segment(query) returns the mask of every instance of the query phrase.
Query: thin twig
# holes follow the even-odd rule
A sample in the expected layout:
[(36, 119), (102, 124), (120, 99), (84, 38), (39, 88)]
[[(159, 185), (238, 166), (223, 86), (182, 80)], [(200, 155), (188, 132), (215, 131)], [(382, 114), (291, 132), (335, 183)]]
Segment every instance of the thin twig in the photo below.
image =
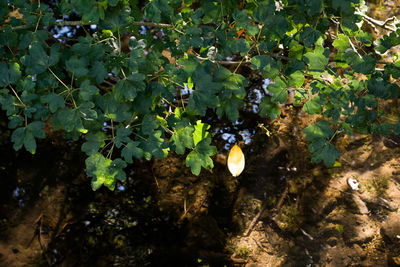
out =
[[(260, 210), (257, 214), (253, 219), (244, 233), (243, 236), (249, 236), (249, 235), (252, 231), (254, 227), (257, 223), (261, 215), (265, 209), (267, 205), (265, 201), (264, 202)], [(276, 212), (279, 212), (282, 206), (283, 202), (286, 197), (288, 193), (288, 187), (286, 187), (284, 191), (277, 204), (276, 209), (275, 207)]]
[(351, 38), (348, 38), (349, 42), (350, 45), (354, 52), (361, 58), (362, 58), (362, 57), (355, 47), (352, 41), (351, 42)]
[(288, 188), (287, 185), (283, 193), (280, 198), (276, 207), (276, 210), (279, 212), (282, 206), (284, 200), (287, 196), (288, 192)]
[(256, 216), (255, 216), (251, 222), (243, 235), (244, 236), (249, 236), (249, 235), (258, 221), (261, 215), (265, 209), (267, 205), (265, 201), (264, 201), (259, 211)]
[(223, 61), (211, 60), (211, 59), (198, 56), (197, 57), (198, 59), (203, 60), (208, 60), (212, 62), (213, 63), (223, 65), (230, 65), (247, 64), (251, 64), (250, 60), (249, 62), (235, 61)]

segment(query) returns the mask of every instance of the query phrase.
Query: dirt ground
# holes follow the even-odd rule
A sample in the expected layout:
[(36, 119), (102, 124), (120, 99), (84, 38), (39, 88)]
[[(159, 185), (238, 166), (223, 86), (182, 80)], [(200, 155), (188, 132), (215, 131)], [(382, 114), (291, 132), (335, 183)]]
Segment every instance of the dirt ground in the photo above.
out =
[[(284, 194), (283, 205), (274, 209), (265, 209), (257, 212), (259, 204), (252, 213), (260, 216), (256, 219), (254, 215), (248, 215), (252, 231), (245, 231), (246, 235), (235, 236), (230, 241), (235, 249), (232, 257), (246, 260), (245, 266), (392, 266), (399, 264), (400, 248), (400, 211), (399, 144), (394, 139), (375, 136), (369, 138), (358, 136), (342, 141), (340, 166), (327, 170), (320, 166), (312, 166), (301, 159), (301, 150), (292, 147), (302, 143), (295, 136), (288, 138), (291, 132), (293, 136), (297, 132), (289, 127), (290, 116), (281, 123), (278, 133), (286, 142), (288, 157), (293, 159), (286, 164), (296, 164), (296, 157), (302, 167), (296, 167), (295, 173), (292, 166), (283, 166), (288, 172), (286, 176), (288, 193)], [(348, 178), (354, 178), (359, 184), (359, 190), (353, 190), (348, 183)], [(248, 195), (248, 201), (255, 203), (264, 203), (265, 200)], [(262, 189), (256, 186), (253, 191)]]

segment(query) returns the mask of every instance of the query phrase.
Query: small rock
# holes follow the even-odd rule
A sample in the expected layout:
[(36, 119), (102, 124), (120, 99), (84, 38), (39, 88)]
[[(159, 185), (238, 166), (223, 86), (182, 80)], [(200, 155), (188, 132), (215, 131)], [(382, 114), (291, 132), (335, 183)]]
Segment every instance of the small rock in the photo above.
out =
[(351, 177), (347, 179), (347, 182), (349, 186), (352, 190), (358, 191), (359, 189), (359, 183), (357, 179), (353, 177)]
[(382, 225), (381, 230), (381, 234), (393, 243), (398, 244), (400, 244), (400, 214), (396, 214), (389, 216), (389, 217)]

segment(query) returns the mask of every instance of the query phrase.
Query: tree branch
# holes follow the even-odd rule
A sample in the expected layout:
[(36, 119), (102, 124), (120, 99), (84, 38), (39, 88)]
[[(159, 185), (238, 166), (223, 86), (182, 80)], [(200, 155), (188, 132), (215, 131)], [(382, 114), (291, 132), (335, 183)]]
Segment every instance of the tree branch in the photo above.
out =
[[(238, 64), (247, 65), (252, 63), (249, 61), (221, 61), (213, 60), (211, 59), (198, 56), (197, 57), (198, 59), (203, 60), (209, 60), (213, 63), (224, 65), (240, 65)], [(278, 59), (291, 60), (291, 58), (279, 55), (278, 53), (273, 53), (265, 51), (267, 52), (265, 53), (275, 59)]]
[(380, 21), (368, 16), (369, 15), (364, 14), (361, 12), (358, 11), (354, 14), (362, 16), (364, 20), (371, 24), (378, 26), (390, 31), (396, 31), (396, 27), (392, 24), (390, 25), (386, 25), (391, 22), (393, 23), (399, 20), (395, 17), (394, 16), (385, 20), (386, 21)]
[[(79, 26), (92, 25), (96, 25), (96, 24), (88, 22), (89, 23), (84, 23), (81, 21), (57, 21), (54, 23), (50, 25), (53, 26)], [(174, 26), (171, 24), (158, 23), (150, 22), (133, 22), (132, 25), (136, 26), (140, 26), (157, 27), (164, 28)], [(11, 27), (13, 31), (29, 28), (27, 25), (21, 25), (19, 26)]]

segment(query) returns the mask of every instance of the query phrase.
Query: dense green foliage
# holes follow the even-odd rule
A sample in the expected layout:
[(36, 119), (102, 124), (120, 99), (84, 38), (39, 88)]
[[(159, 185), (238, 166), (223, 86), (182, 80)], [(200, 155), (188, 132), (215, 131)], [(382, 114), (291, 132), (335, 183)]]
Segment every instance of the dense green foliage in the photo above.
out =
[(382, 63), (380, 55), (400, 42), (400, 30), (394, 24), (391, 34), (377, 40), (361, 28), (366, 5), (360, 0), (270, 0), (258, 1), (208, 0), (195, 2), (190, 0), (156, 0), (140, 3), (136, 0), (64, 0), (54, 1), (0, 0), (0, 8), (0, 102), (1, 108), (6, 111), (13, 134), (11, 138), (16, 150), (23, 148), (34, 154), (36, 150), (36, 138), (45, 138), (48, 131), (61, 129), (66, 138), (74, 139), (85, 138), (81, 150), (87, 154), (86, 165), (94, 191), (104, 185), (113, 190), (117, 181), (126, 179), (124, 168), (136, 159), (164, 158), (170, 152), (186, 154), (186, 164), (196, 176), (202, 169), (213, 169), (212, 155), (217, 151), (211, 144), (210, 126), (203, 122), (207, 110), (213, 110), (220, 118), (225, 116), (232, 122), (237, 121), (245, 100), (249, 77), (236, 73), (240, 66), (247, 65), (263, 78), (272, 80), (259, 105), (260, 115), (276, 119), (280, 114), (279, 104), (285, 104), (289, 92), (294, 94), (294, 103), (310, 114), (322, 114), (321, 119), (304, 130), (313, 162), (322, 162), (331, 167), (340, 155), (332, 142), (339, 131), (351, 135), (353, 131), (387, 135), (400, 133), (400, 122), (388, 119), (377, 101), (398, 98), (399, 86), (392, 80), (400, 77), (400, 61), (395, 57), (389, 62)]

